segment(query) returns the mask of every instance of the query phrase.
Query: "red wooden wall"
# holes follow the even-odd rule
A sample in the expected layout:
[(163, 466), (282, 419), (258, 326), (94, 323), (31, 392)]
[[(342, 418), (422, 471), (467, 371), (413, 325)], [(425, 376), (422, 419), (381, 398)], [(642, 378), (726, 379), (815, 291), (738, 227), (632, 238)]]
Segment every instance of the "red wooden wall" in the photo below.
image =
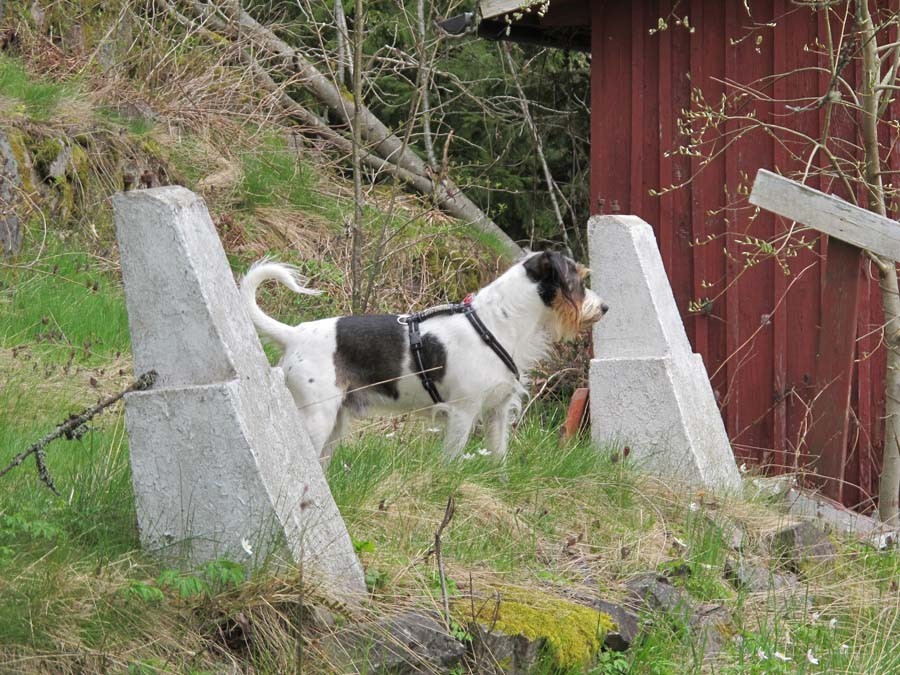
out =
[[(768, 80), (753, 85), (770, 100), (729, 99), (729, 115), (751, 115), (818, 138), (826, 125), (825, 108), (793, 113), (779, 100), (794, 99), (802, 106), (826, 91), (830, 82), (827, 60), (803, 48), (825, 32), (825, 15), (785, 0), (749, 0), (750, 17), (742, 2), (714, 0), (649, 0), (592, 2), (592, 190), (594, 213), (635, 213), (653, 225), (676, 300), (695, 351), (702, 353), (739, 462), (757, 463), (776, 473), (814, 465), (817, 450), (804, 442), (811, 423), (810, 405), (815, 396), (815, 363), (822, 311), (825, 239), (789, 260), (789, 276), (771, 258), (747, 269), (744, 254), (751, 249), (738, 241), (749, 235), (770, 240), (790, 224), (745, 204), (757, 168), (764, 167), (786, 173), (804, 168), (810, 147), (787, 131), (773, 136), (760, 131), (740, 136), (741, 123), (733, 120), (723, 129), (729, 135), (703, 151), (717, 153), (713, 161), (671, 152), (687, 141), (677, 124), (682, 109), (698, 109), (698, 93), (713, 106), (762, 77)], [(842, 501), (868, 509), (877, 490), (882, 438), (884, 354), (879, 346), (880, 296), (873, 272), (863, 264), (852, 397), (853, 410)], [(828, 132), (856, 141), (857, 121), (835, 107)], [(808, 184), (846, 197), (841, 188), (814, 177)], [(704, 313), (689, 312), (690, 301), (712, 298)], [(682, 182), (685, 186), (658, 196), (650, 191)], [(695, 32), (671, 24), (686, 14)], [(670, 17), (669, 29), (651, 33), (661, 17)], [(851, 144), (837, 152), (841, 159), (855, 159)], [(843, 72), (852, 82), (856, 75), (852, 65)], [(820, 153), (811, 160), (818, 166), (825, 160)], [(793, 72), (790, 76), (772, 79), (771, 74)]]

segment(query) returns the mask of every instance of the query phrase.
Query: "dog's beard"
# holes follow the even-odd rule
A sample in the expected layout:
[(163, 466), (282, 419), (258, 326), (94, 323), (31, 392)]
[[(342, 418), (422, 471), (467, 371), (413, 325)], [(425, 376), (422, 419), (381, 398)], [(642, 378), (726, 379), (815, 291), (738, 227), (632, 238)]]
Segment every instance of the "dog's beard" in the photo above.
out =
[(551, 306), (553, 313), (553, 319), (551, 323), (554, 336), (554, 341), (562, 341), (574, 338), (578, 333), (582, 326), (582, 321), (583, 311), (576, 302), (565, 298), (562, 294), (558, 294), (554, 299)]
[(554, 341), (562, 341), (574, 339), (580, 332), (590, 327), (601, 319), (603, 315), (602, 306), (602, 300), (593, 292), (587, 291), (580, 303), (567, 299), (561, 294), (557, 295), (552, 304), (553, 315), (551, 325)]

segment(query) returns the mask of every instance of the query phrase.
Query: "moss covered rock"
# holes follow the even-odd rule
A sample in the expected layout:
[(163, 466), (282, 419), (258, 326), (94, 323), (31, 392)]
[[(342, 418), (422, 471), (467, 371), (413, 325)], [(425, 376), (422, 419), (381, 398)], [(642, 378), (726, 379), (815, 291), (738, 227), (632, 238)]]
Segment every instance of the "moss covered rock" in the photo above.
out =
[(498, 589), (499, 604), (489, 598), (476, 603), (477, 615), (472, 617), (471, 603), (460, 601), (454, 607), (455, 618), (459, 623), (471, 626), (471, 631), (477, 642), (476, 647), (502, 671), (517, 673), (527, 672), (543, 659), (551, 660), (551, 665), (561, 670), (580, 670), (591, 662), (602, 646), (605, 634), (617, 626), (609, 615), (562, 598), (538, 591), (515, 589)]

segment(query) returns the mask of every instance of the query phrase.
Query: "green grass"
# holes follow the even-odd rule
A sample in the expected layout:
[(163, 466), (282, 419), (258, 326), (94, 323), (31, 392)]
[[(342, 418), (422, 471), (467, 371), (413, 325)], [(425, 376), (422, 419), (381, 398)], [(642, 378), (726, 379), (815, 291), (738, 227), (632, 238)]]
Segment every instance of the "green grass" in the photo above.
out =
[(104, 261), (83, 253), (69, 253), (57, 242), (51, 240), (39, 259), (29, 263), (25, 255), (21, 257), (21, 265), (0, 265), (0, 346), (10, 348), (22, 345), (46, 355), (55, 363), (86, 359), (84, 363), (94, 363), (106, 360), (118, 353), (127, 353), (130, 345), (124, 298), (118, 278), (106, 270)]
[(289, 149), (283, 137), (270, 133), (260, 134), (254, 150), (243, 155), (243, 174), (239, 190), (242, 206), (251, 209), (266, 206), (288, 206), (320, 212), (324, 215), (336, 215), (334, 199), (325, 198), (314, 190), (317, 180), (314, 169)]
[(44, 121), (50, 119), (57, 106), (64, 97), (71, 93), (71, 86), (47, 80), (37, 80), (30, 75), (18, 60), (0, 54), (0, 101), (5, 98), (13, 101), (16, 105), (14, 111), (23, 113), (33, 121)]

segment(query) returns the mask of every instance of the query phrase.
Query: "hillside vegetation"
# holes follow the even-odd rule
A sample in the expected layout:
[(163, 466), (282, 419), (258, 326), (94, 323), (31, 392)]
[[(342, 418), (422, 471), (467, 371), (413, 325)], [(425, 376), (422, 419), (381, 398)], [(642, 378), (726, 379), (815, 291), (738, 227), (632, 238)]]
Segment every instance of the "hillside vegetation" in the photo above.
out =
[[(49, 445), (46, 462), (61, 495), (46, 489), (30, 461), (0, 478), (0, 672), (71, 673), (378, 672), (381, 644), (415, 652), (383, 620), (391, 615), (426, 612), (466, 654), (452, 666), (418, 665), (421, 672), (479, 673), (518, 667), (537, 673), (900, 673), (898, 555), (836, 532), (822, 537), (813, 553), (777, 535), (791, 525), (778, 491), (748, 477), (747, 495), (726, 499), (673, 486), (636, 471), (623, 448), (595, 449), (585, 439), (562, 444), (559, 434), (566, 394), (585, 374), (585, 348), (569, 345), (533, 376), (535, 396), (516, 428), (507, 464), (500, 468), (483, 455), (477, 435), (457, 462), (443, 464), (438, 436), (428, 424), (406, 418), (365, 422), (335, 455), (326, 475), (365, 568), (369, 594), (353, 607), (322, 596), (300, 569), (246, 570), (241, 560), (220, 560), (192, 570), (175, 570), (139, 548), (123, 411), (118, 406), (92, 421), (83, 435)], [(273, 289), (262, 298), (268, 311), (287, 322), (347, 313), (351, 304), (349, 227), (355, 203), (346, 166), (318, 140), (310, 140), (216, 43), (144, 3), (59, 2), (7, 3), (0, 42), (0, 131), (21, 169), (14, 207), (24, 223), (22, 249), (0, 263), (0, 467), (71, 415), (132, 381), (128, 327), (108, 197), (122, 188), (178, 182), (203, 194), (236, 275), (263, 254), (296, 263), (325, 294), (301, 298)], [(418, 308), (458, 298), (491, 278), (507, 264), (488, 238), (449, 218), (393, 181), (369, 178), (365, 188), (364, 228), (389, 234), (383, 249), (366, 254), (390, 259), (373, 280), (370, 310)], [(510, 193), (506, 211), (520, 209), (533, 171), (521, 164), (498, 172), (497, 184), (478, 188)], [(519, 635), (534, 648), (533, 658), (501, 657), (487, 648), (484, 632)], [(623, 629), (611, 606), (624, 608), (642, 634), (625, 645), (608, 638)], [(373, 40), (390, 31), (393, 3), (372, 3)], [(452, 496), (456, 511), (442, 534), (443, 572), (437, 566), (433, 540)], [(278, 3), (257, 4), (255, 10), (296, 26), (299, 17)], [(501, 60), (484, 45), (468, 57), (492, 67)], [(443, 615), (442, 573), (451, 615)], [(518, 168), (521, 182), (503, 182)]]

